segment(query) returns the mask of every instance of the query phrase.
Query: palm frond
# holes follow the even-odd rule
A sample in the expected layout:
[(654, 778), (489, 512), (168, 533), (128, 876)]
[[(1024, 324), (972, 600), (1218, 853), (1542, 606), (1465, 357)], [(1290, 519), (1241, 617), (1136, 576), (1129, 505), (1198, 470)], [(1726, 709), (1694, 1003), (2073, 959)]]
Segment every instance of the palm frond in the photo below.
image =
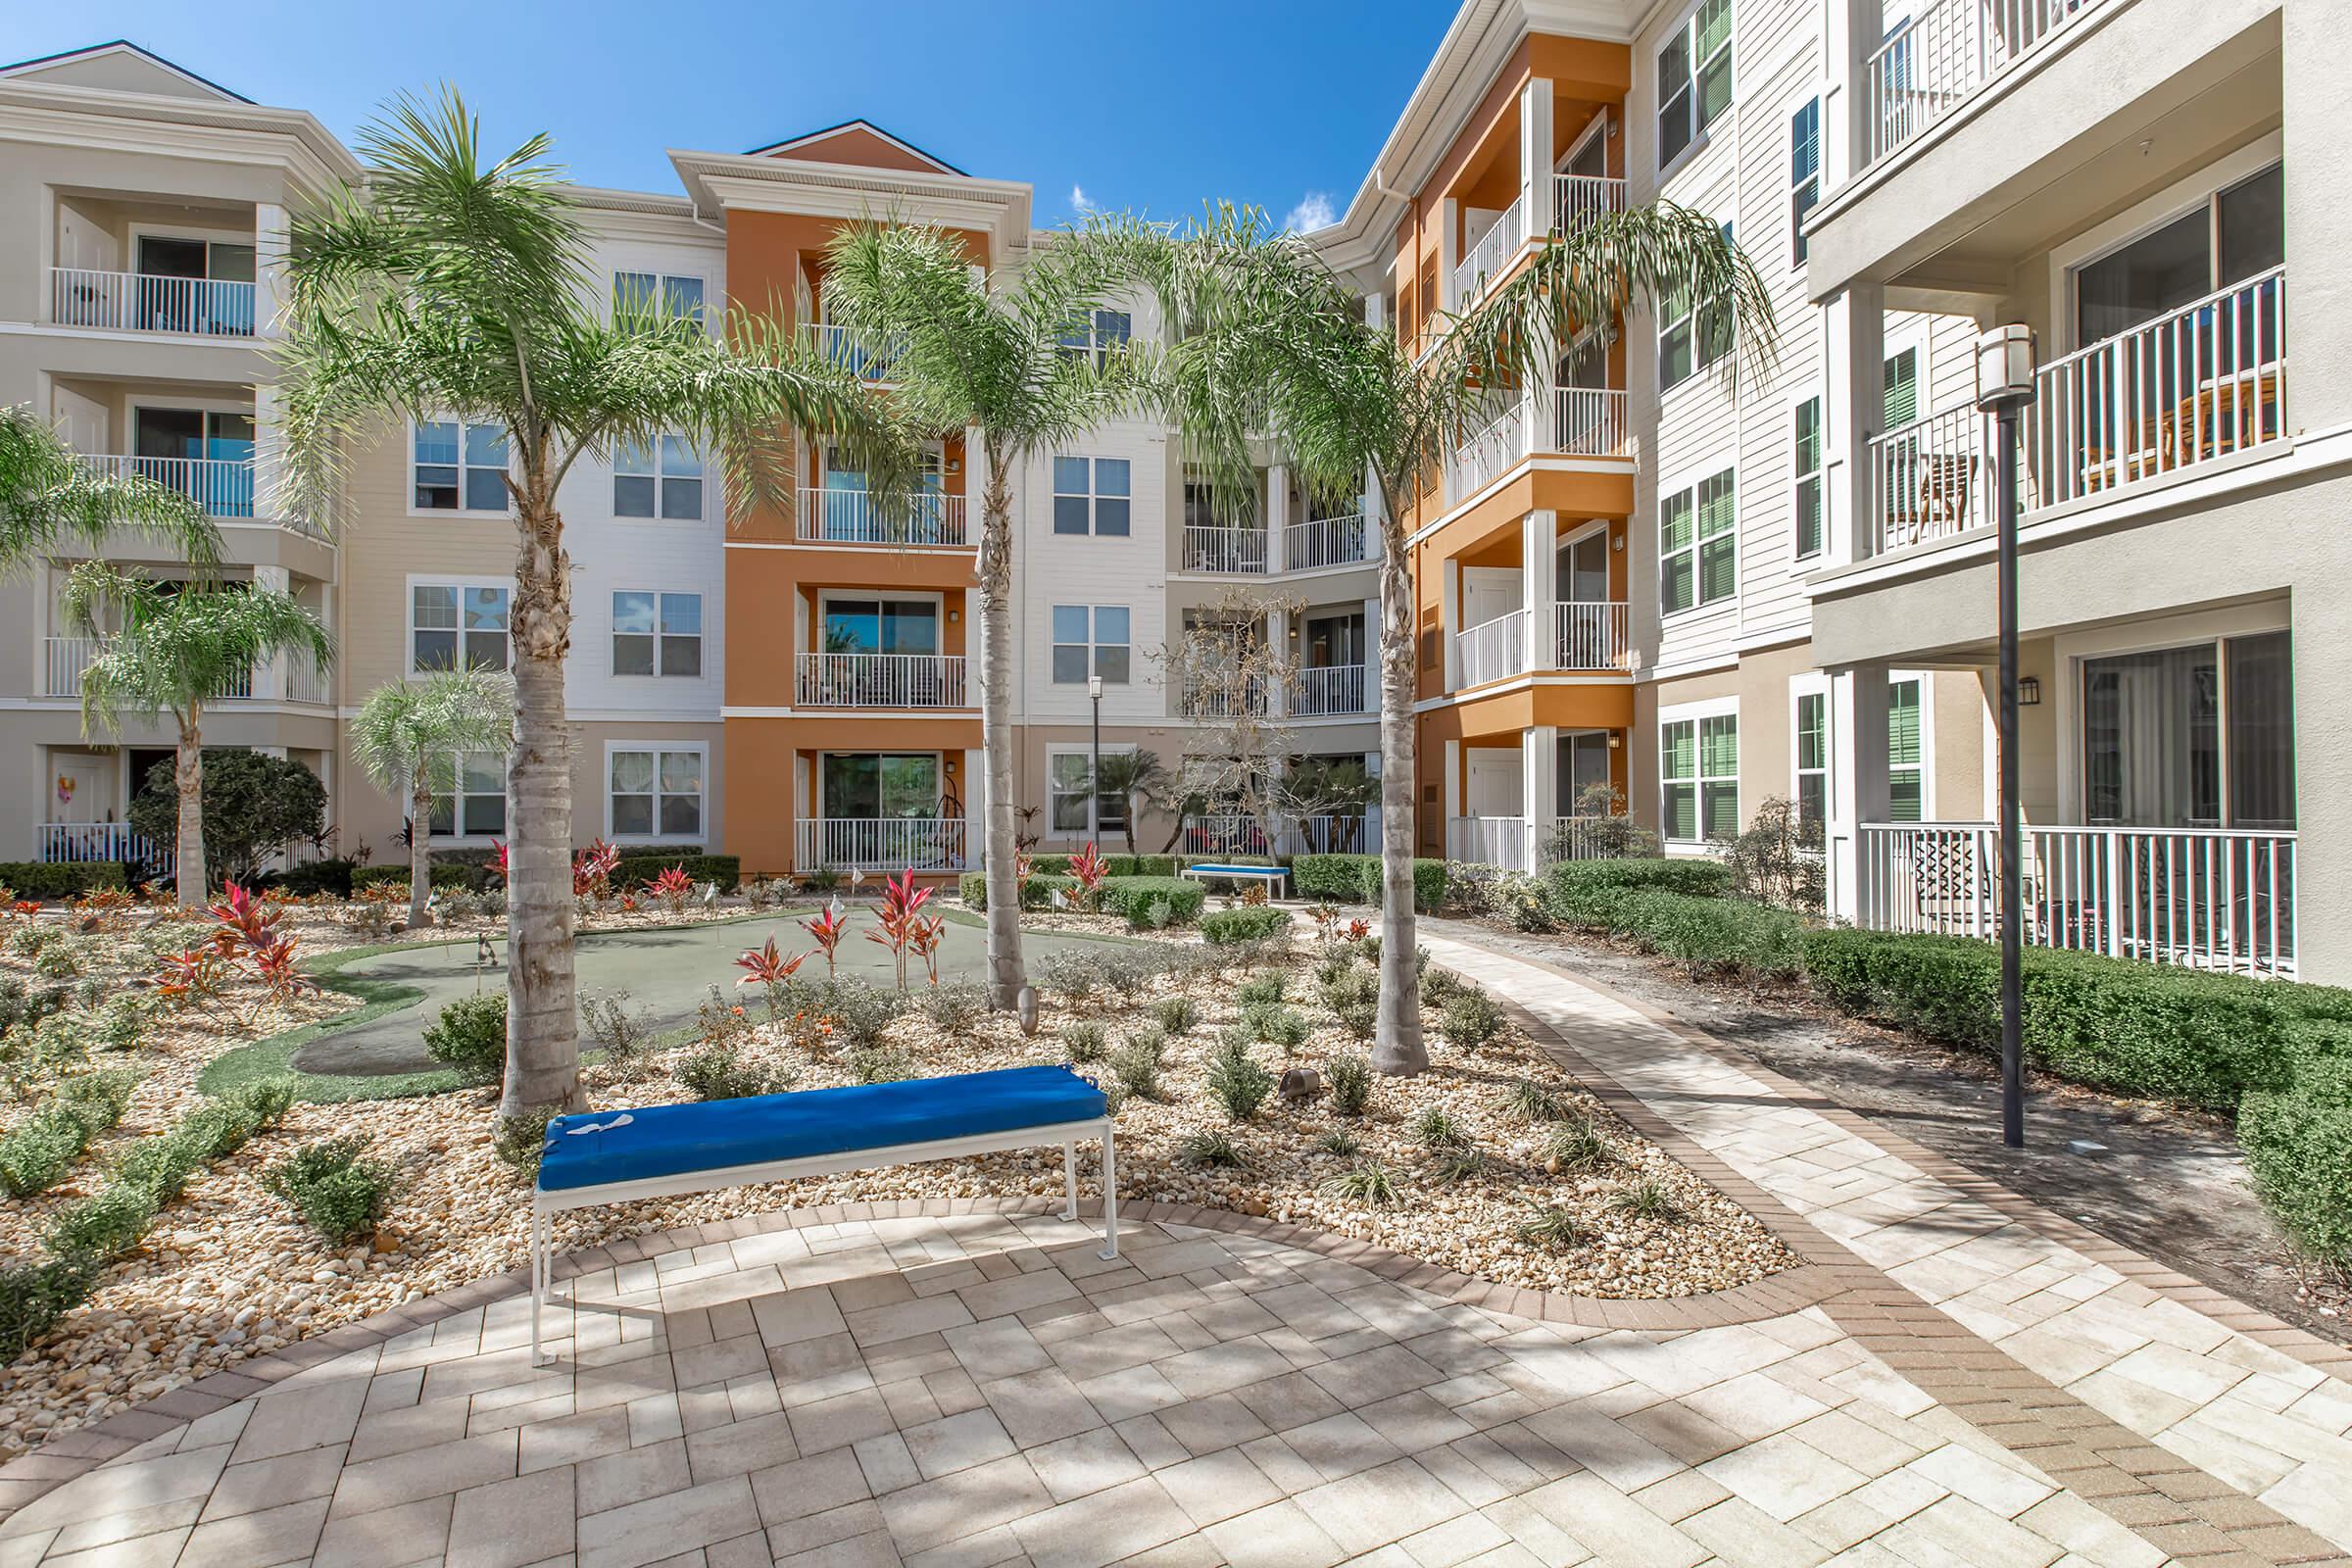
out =
[(200, 506), (190, 497), (135, 475), (101, 474), (81, 463), (28, 406), (0, 406), (0, 573), (22, 571), (67, 547), (102, 553), (115, 529), (127, 530), (169, 548), (203, 571), (218, 567), (222, 547), (219, 531)]
[(506, 752), (513, 740), (514, 681), (502, 672), (471, 665), (416, 679), (392, 682), (370, 694), (348, 726), (351, 754), (373, 782), (399, 802), (413, 797), (420, 773), (435, 794), (454, 790), (459, 756), (466, 753)]
[[(310, 662), (323, 673), (335, 655), (331, 636), (312, 612), (289, 595), (240, 584), (187, 583), (171, 592), (164, 585), (104, 563), (84, 563), (68, 574), (60, 604), (69, 622), (101, 642), (83, 675), (81, 691), (84, 733), (117, 733), (126, 718), (151, 720), (170, 712), (184, 721), (214, 701), (245, 684), (257, 663), (283, 655)], [(110, 634), (101, 630), (109, 609), (117, 612), (122, 629)]]

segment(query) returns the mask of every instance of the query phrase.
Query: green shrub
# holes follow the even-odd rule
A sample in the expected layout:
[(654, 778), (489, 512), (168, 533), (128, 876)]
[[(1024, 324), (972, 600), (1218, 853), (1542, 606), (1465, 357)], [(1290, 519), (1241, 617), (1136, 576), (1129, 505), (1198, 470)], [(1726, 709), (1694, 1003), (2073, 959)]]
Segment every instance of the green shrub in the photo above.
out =
[(1159, 1095), (1158, 1075), (1161, 1057), (1159, 1053), (1131, 1041), (1110, 1054), (1106, 1062), (1111, 1075), (1126, 1094), (1147, 1100), (1156, 1100)]
[(0, 1191), (14, 1198), (26, 1198), (45, 1192), (57, 1184), (89, 1142), (89, 1130), (70, 1107), (52, 1104), (33, 1114), (0, 1140)]
[(484, 1082), (502, 1076), (506, 1059), (508, 997), (503, 990), (455, 1000), (444, 1006), (433, 1024), (423, 1030), (422, 1040), (433, 1058), (451, 1065), (466, 1078)]
[(1686, 895), (1651, 887), (1603, 887), (1555, 903), (1565, 923), (1600, 928), (1630, 939), (1647, 951), (1684, 962), (1695, 976), (1716, 971), (1753, 979), (1794, 976), (1802, 966), (1804, 920), (1792, 912), (1733, 899)]
[(1242, 1121), (1253, 1116), (1276, 1087), (1276, 1078), (1252, 1057), (1247, 1042), (1228, 1035), (1211, 1054), (1203, 1079), (1212, 1097), (1220, 1103), (1231, 1120)]
[(1150, 925), (1152, 905), (1164, 901), (1171, 910), (1170, 924), (1188, 924), (1200, 916), (1207, 892), (1199, 881), (1169, 876), (1114, 875), (1105, 879), (1098, 891), (1098, 906), (1102, 912), (1117, 915), (1137, 926)]
[(1307, 1019), (1296, 1010), (1279, 1004), (1254, 1004), (1244, 1009), (1243, 1020), (1251, 1036), (1277, 1047), (1287, 1058), (1302, 1045), (1312, 1030)]
[(1281, 1004), (1287, 995), (1287, 975), (1279, 969), (1268, 969), (1252, 975), (1242, 983), (1237, 994), (1237, 1000), (1245, 1008), (1257, 1004)]
[(698, 887), (715, 881), (722, 893), (734, 891), (740, 883), (741, 867), (739, 856), (700, 854), (700, 846), (687, 846), (675, 851), (637, 853), (621, 856), (609, 879), (616, 892), (634, 891), (650, 883), (670, 866), (681, 866)]
[(87, 1298), (103, 1265), (96, 1257), (78, 1253), (59, 1256), (38, 1264), (15, 1264), (0, 1268), (0, 1361), (14, 1360), (24, 1349), (47, 1334), (59, 1318)]
[(987, 987), (979, 981), (951, 980), (930, 987), (920, 994), (917, 1004), (927, 1019), (942, 1032), (954, 1035), (967, 1035), (988, 1013), (990, 1004)]
[(1060, 1038), (1069, 1061), (1075, 1064), (1087, 1064), (1102, 1059), (1107, 1048), (1107, 1029), (1099, 1021), (1088, 1020), (1068, 1024), (1061, 1032)]
[(1290, 911), (1263, 906), (1221, 910), (1202, 917), (1200, 926), (1203, 939), (1211, 945), (1222, 946), (1262, 940), (1287, 929), (1293, 921)]
[(153, 1195), (159, 1204), (178, 1198), (190, 1176), (207, 1161), (203, 1138), (176, 1129), (169, 1133), (139, 1139), (121, 1152), (110, 1165), (109, 1176), (114, 1183), (139, 1188)]
[(124, 1184), (111, 1185), (60, 1211), (44, 1235), (52, 1251), (61, 1256), (82, 1254), (110, 1262), (134, 1249), (146, 1232), (159, 1203), (155, 1195), (147, 1190)]
[(326, 858), (294, 866), (276, 876), (274, 885), (289, 896), (304, 897), (323, 894), (348, 900), (354, 891), (354, 877), (360, 868), (359, 861), (346, 858)]
[[(1067, 876), (1034, 871), (1021, 884), (1021, 907), (1028, 909), (1044, 908), (1050, 904), (1050, 891), (1058, 888), (1066, 894), (1075, 893), (1075, 881)], [(984, 872), (966, 872), (958, 880), (959, 896), (966, 906), (974, 910), (984, 910), (986, 906), (986, 881)]]
[(1176, 1151), (1178, 1157), (1191, 1164), (1234, 1168), (1242, 1167), (1247, 1163), (1242, 1152), (1222, 1131), (1189, 1135), (1178, 1142)]
[(1464, 988), (1447, 998), (1441, 1011), (1440, 1030), (1442, 1036), (1449, 1045), (1466, 1049), (1484, 1045), (1502, 1029), (1505, 1019), (1502, 1009), (1485, 991), (1473, 986)]
[[(1291, 867), (1295, 892), (1303, 900), (1378, 906), (1383, 903), (1383, 858), (1376, 855), (1313, 855), (1295, 858)], [(1442, 859), (1417, 858), (1412, 862), (1415, 908), (1430, 913), (1443, 907), (1446, 894), (1446, 865)]]
[(17, 862), (0, 863), (0, 881), (22, 900), (52, 901), (71, 899), (100, 888), (123, 888), (127, 886), (125, 867), (119, 861), (72, 863)]
[(1159, 1027), (1168, 1035), (1185, 1035), (1199, 1025), (1201, 1010), (1194, 999), (1186, 995), (1177, 995), (1158, 1000), (1152, 1006), (1152, 1015)]
[(544, 1154), (548, 1126), (554, 1114), (543, 1108), (497, 1118), (492, 1134), (492, 1148), (497, 1158), (527, 1178), (535, 1181)]
[[(488, 881), (487, 869), (477, 865), (450, 863), (434, 859), (427, 865), (428, 884), (431, 888), (446, 891), (479, 891)], [(406, 889), (412, 885), (412, 868), (404, 861), (356, 867), (351, 875), (351, 887), (354, 895), (371, 887), (389, 885)]]
[(1367, 1058), (1361, 1055), (1349, 1054), (1330, 1058), (1324, 1063), (1323, 1076), (1332, 1093), (1332, 1107), (1335, 1113), (1350, 1117), (1362, 1115), (1368, 1107), (1373, 1084), (1373, 1071)]
[(1554, 918), (1577, 924), (1581, 901), (1593, 894), (1630, 889), (1652, 889), (1693, 897), (1721, 897), (1731, 894), (1734, 879), (1731, 867), (1710, 858), (1646, 858), (1569, 860), (1554, 864), (1546, 874), (1544, 888)]
[(672, 1078), (701, 1102), (750, 1098), (788, 1091), (796, 1076), (788, 1066), (768, 1065), (744, 1060), (733, 1047), (714, 1043), (689, 1053), (672, 1065)]
[(1321, 986), (1320, 995), (1324, 1005), (1354, 1038), (1364, 1040), (1372, 1038), (1376, 1027), (1379, 986), (1377, 976), (1361, 966), (1350, 963), (1347, 968)]
[(263, 1186), (283, 1201), (331, 1244), (343, 1247), (371, 1234), (389, 1208), (395, 1174), (382, 1162), (361, 1157), (368, 1139), (362, 1134), (320, 1141), (298, 1150), (262, 1173)]
[(2239, 1109), (2238, 1130), (2256, 1189), (2283, 1232), (2310, 1257), (2340, 1272), (2352, 1270), (2352, 1055), (2330, 1054), (2304, 1058), (2288, 1087), (2249, 1092)]
[(906, 994), (852, 977), (834, 988), (829, 1006), (837, 1041), (853, 1051), (879, 1049), (887, 1029), (908, 1006)]

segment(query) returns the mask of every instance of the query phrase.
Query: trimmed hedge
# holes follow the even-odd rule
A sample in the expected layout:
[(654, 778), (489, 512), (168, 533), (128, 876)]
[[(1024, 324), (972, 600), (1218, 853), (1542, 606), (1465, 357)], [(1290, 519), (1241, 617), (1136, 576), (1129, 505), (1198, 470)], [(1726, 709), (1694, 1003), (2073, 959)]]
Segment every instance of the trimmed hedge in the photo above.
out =
[(1207, 891), (1199, 881), (1168, 875), (1113, 875), (1105, 879), (1100, 890), (1100, 907), (1103, 912), (1116, 914), (1138, 925), (1147, 923), (1151, 906), (1163, 899), (1170, 905), (1176, 925), (1189, 923), (1200, 914)]
[(2237, 1130), (2255, 1186), (2280, 1227), (2309, 1255), (2341, 1269), (2352, 1267), (2352, 1029), (2331, 1022), (2304, 1025), (2295, 1031), (2300, 1057), (2288, 1087), (2250, 1092), (2241, 1103)]
[(1695, 973), (1718, 969), (1749, 977), (1786, 978), (1794, 976), (1803, 964), (1805, 924), (1799, 915), (1774, 906), (1729, 898), (1695, 897), (1653, 886), (1597, 887), (1558, 902), (1557, 914), (1563, 921), (1626, 937), (1647, 951), (1684, 962)]
[[(1304, 900), (1379, 906), (1383, 901), (1382, 857), (1374, 855), (1312, 855), (1297, 857), (1292, 863), (1292, 879), (1298, 895)], [(1412, 862), (1416, 909), (1430, 913), (1444, 906), (1446, 885), (1446, 861), (1419, 858)]]
[(630, 891), (649, 883), (670, 866), (680, 865), (697, 885), (715, 881), (723, 893), (735, 890), (740, 882), (741, 863), (739, 856), (703, 854), (698, 847), (684, 847), (673, 853), (628, 853), (618, 860), (610, 880), (616, 891)]
[[(1031, 909), (1042, 908), (1048, 905), (1050, 892), (1057, 888), (1067, 893), (1073, 893), (1077, 884), (1068, 876), (1034, 873), (1021, 882), (1021, 907)], [(986, 910), (985, 872), (965, 872), (958, 880), (959, 895), (967, 906), (975, 910)]]
[[(1174, 876), (1178, 868), (1178, 858), (1171, 855), (1105, 855), (1101, 856), (1110, 877), (1155, 876), (1164, 877)], [(1064, 854), (1046, 854), (1031, 857), (1034, 872), (1051, 875), (1065, 875), (1072, 856)]]
[(1718, 897), (1732, 893), (1734, 880), (1731, 868), (1720, 860), (1704, 858), (1630, 858), (1562, 861), (1551, 868), (1545, 879), (1547, 894), (1565, 900), (1607, 889), (1653, 888), (1692, 897)]
[(125, 888), (128, 884), (124, 865), (117, 860), (74, 863), (17, 862), (0, 863), (0, 883), (13, 890), (19, 899), (42, 901), (71, 899), (100, 888)]
[(1292, 922), (1291, 911), (1264, 906), (1246, 906), (1220, 910), (1202, 917), (1200, 924), (1203, 938), (1209, 945), (1226, 945), (1259, 940), (1287, 928)]

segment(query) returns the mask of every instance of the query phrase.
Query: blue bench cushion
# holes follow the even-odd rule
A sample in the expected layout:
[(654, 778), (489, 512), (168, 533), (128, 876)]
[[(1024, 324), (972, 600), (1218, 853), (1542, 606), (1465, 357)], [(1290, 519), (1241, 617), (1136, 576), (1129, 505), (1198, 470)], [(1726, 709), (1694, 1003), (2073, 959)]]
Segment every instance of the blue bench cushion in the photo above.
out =
[(1189, 873), (1272, 878), (1288, 875), (1280, 866), (1233, 865), (1199, 863), (1185, 868)]
[(1064, 1065), (1037, 1065), (922, 1079), (561, 1116), (550, 1121), (537, 1185), (549, 1192), (1099, 1119), (1107, 1113), (1104, 1094)]

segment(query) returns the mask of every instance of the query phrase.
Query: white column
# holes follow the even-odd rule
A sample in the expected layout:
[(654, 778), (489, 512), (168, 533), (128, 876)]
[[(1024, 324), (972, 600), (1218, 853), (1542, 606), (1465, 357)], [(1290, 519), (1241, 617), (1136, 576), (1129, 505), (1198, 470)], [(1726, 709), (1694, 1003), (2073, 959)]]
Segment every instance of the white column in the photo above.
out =
[(1888, 670), (1885, 664), (1870, 664), (1832, 673), (1829, 711), (1831, 763), (1827, 833), (1830, 913), (1853, 921), (1861, 910), (1862, 847), (1860, 825), (1886, 821), (1888, 809)]
[(254, 445), (253, 510), (256, 521), (289, 521), (279, 495), (282, 466), (282, 428), (277, 416), (279, 396), (273, 384), (256, 383), (253, 388)]
[(263, 203), (256, 206), (255, 325), (258, 333), (268, 337), (283, 336), (277, 318), (281, 293), (277, 271), (288, 256), (288, 213), (283, 205)]
[(1291, 498), (1290, 469), (1286, 464), (1273, 464), (1266, 469), (1263, 514), (1267, 535), (1267, 566), (1270, 573), (1287, 569), (1287, 528), (1291, 518)]
[(1287, 716), (1291, 704), (1291, 684), (1294, 677), (1294, 651), (1289, 634), (1289, 618), (1286, 610), (1276, 608), (1265, 612), (1265, 634), (1271, 657), (1267, 705), (1268, 717)]
[[(1385, 547), (1382, 500), (1373, 466), (1367, 462), (1364, 475), (1360, 508), (1364, 519), (1367, 561), (1376, 562), (1382, 559)], [(1384, 297), (1377, 292), (1366, 294), (1363, 303), (1366, 324), (1378, 330), (1386, 325)]]
[(977, 869), (982, 865), (987, 805), (986, 798), (987, 768), (985, 751), (975, 749), (962, 752), (960, 765), (963, 787), (965, 834), (965, 861), (968, 869)]
[[(292, 656), (282, 654), (257, 663), (253, 674), (252, 695), (256, 701), (283, 699), (286, 691), (286, 663)], [(291, 575), (288, 567), (257, 564), (253, 569), (254, 590), (286, 594), (291, 592)]]
[(1559, 667), (1557, 617), (1556, 514), (1547, 510), (1528, 513), (1522, 520), (1522, 590), (1525, 612), (1525, 667), (1530, 670), (1546, 670)]
[(1541, 238), (1553, 226), (1554, 218), (1552, 197), (1553, 91), (1550, 79), (1536, 75), (1523, 87), (1520, 97), (1520, 186), (1528, 235)]
[(1452, 836), (1454, 820), (1462, 814), (1461, 767), (1462, 748), (1460, 740), (1448, 739), (1443, 743), (1443, 775), (1441, 797), (1443, 808), (1443, 818), (1440, 847), (1441, 857), (1451, 858), (1453, 853)]
[(1521, 868), (1532, 873), (1542, 868), (1544, 848), (1557, 813), (1557, 779), (1558, 730), (1552, 726), (1536, 726), (1522, 735), (1522, 807), (1526, 824), (1526, 862)]
[(1458, 662), (1455, 636), (1462, 628), (1460, 565), (1458, 560), (1448, 559), (1443, 564), (1441, 617), (1440, 628), (1443, 691), (1451, 692), (1459, 687)]
[(1824, 317), (1829, 351), (1825, 455), (1826, 540), (1823, 565), (1849, 564), (1877, 553), (1879, 524), (1869, 444), (1885, 422), (1884, 289), (1878, 284), (1854, 283), (1825, 308)]
[(1454, 270), (1460, 259), (1459, 231), (1460, 227), (1460, 202), (1448, 196), (1441, 203), (1441, 218), (1438, 283), (1440, 309), (1446, 312), (1458, 310), (1461, 302), (1454, 295)]
[[(976, 545), (980, 537), (982, 505), (987, 479), (987, 456), (976, 427), (967, 427), (963, 448), (965, 517), (964, 525), (966, 543)], [(1017, 539), (1020, 530), (1016, 500), (1013, 533)], [(980, 617), (974, 614), (967, 617), (976, 622)]]

